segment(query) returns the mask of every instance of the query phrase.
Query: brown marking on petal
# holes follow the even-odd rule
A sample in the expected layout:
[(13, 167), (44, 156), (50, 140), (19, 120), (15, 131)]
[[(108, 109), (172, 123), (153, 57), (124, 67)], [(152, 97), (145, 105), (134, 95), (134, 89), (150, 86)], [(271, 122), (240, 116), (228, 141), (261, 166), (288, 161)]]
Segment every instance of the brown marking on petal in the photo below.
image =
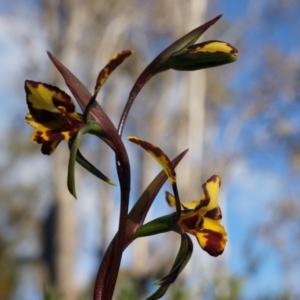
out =
[(209, 202), (210, 202), (210, 198), (206, 187), (207, 183), (212, 182), (216, 183), (215, 182), (219, 181), (219, 188), (221, 185), (221, 180), (219, 176), (215, 175), (212, 175), (202, 186), (203, 191), (204, 195), (204, 198), (202, 199), (200, 199), (199, 205), (196, 206), (194, 210), (195, 211), (200, 209), (200, 208), (208, 206)]
[(219, 220), (222, 219), (222, 213), (220, 207), (217, 207), (213, 209), (208, 211), (205, 213), (205, 217), (215, 220)]
[(73, 101), (71, 97), (66, 93), (58, 88), (58, 87), (43, 83), (42, 84), (55, 94), (54, 95), (53, 97), (52, 95), (53, 103), (56, 107), (61, 106), (65, 107), (67, 111), (71, 113), (75, 112), (75, 106)]
[[(219, 181), (219, 188), (221, 185), (221, 181), (220, 177), (216, 175), (212, 175), (206, 182), (207, 183), (213, 181), (211, 182), (215, 182)], [(203, 186), (205, 185), (204, 183)]]
[(76, 112), (74, 103), (70, 96), (56, 87), (39, 82), (29, 81), (25, 81), (25, 89), (27, 98), (27, 102), (30, 113), (26, 117), (26, 121), (36, 129), (33, 133), (31, 139), (32, 141), (42, 145), (42, 153), (49, 155), (54, 151), (61, 140), (66, 140), (81, 129), (85, 124), (82, 117)]
[(37, 82), (29, 80), (27, 80), (25, 82), (25, 88), (26, 92), (30, 93), (30, 91), (27, 86), (26, 83), (28, 81), (34, 88), (38, 88), (38, 85), (42, 82)]
[(61, 141), (52, 141), (50, 142), (43, 142), (41, 149), (42, 154), (47, 155), (51, 155), (56, 148), (60, 142)]
[(190, 217), (185, 219), (181, 219), (180, 222), (185, 227), (189, 230), (192, 230), (199, 226), (200, 228), (202, 225), (203, 224), (199, 225), (197, 224), (198, 222), (199, 216), (197, 215), (193, 215)]
[(43, 132), (36, 130), (34, 133), (34, 134), (31, 139), (33, 140), (31, 141), (37, 142), (35, 143), (42, 144), (43, 142), (43, 140), (41, 136), (42, 136)]
[(51, 129), (53, 130), (49, 130), (46, 132), (45, 133), (48, 138), (48, 141), (62, 140), (66, 139), (64, 135), (62, 133), (60, 129)]
[(199, 204), (195, 207), (194, 211), (196, 211), (203, 207), (204, 207), (208, 206), (209, 202), (209, 198), (207, 194), (207, 191), (204, 191), (205, 197), (205, 198), (200, 200)]
[[(59, 111), (55, 111), (55, 107), (62, 106), (66, 108), (69, 113), (75, 113), (75, 106), (73, 101), (70, 96), (63, 91), (56, 87), (45, 83), (26, 80), (25, 83), (25, 88), (27, 104), (30, 112), (34, 120), (39, 123), (43, 124), (47, 122), (55, 120), (59, 114)], [(31, 87), (37, 90), (39, 89), (39, 86), (42, 86), (48, 93), (47, 97), (51, 97), (52, 103), (50, 101), (42, 100), (46, 98), (44, 98), (42, 93), (34, 96), (29, 88)], [(36, 108), (34, 99), (38, 99), (37, 102), (41, 103), (44, 101), (49, 106), (53, 105), (53, 112), (42, 108)]]
[(176, 174), (171, 162), (167, 155), (158, 147), (150, 143), (133, 136), (128, 136), (127, 139), (132, 142), (140, 146), (156, 159), (160, 164), (163, 168), (168, 177), (172, 184), (176, 182)]
[(238, 50), (233, 46), (228, 43), (226, 43), (227, 46), (232, 48), (233, 49), (229, 52), (232, 54), (238, 54)]
[(85, 123), (84, 122), (81, 116), (77, 115), (73, 114), (75, 115), (66, 115), (65, 120), (65, 124), (62, 131), (77, 131), (83, 127)]
[(29, 110), (32, 114), (33, 111), (32, 117), (33, 115), (34, 120), (38, 123), (43, 124), (57, 120), (57, 119), (59, 116), (59, 114), (54, 113), (44, 110), (40, 110), (31, 108), (30, 105), (31, 104), (28, 104)]
[(75, 106), (73, 102), (69, 96), (70, 95), (68, 95), (62, 91), (63, 100), (57, 97), (53, 96), (53, 104), (58, 108), (60, 106), (64, 107), (68, 113), (74, 113), (75, 111)]
[(223, 234), (210, 230), (206, 229), (202, 229), (201, 232), (204, 233), (204, 237), (206, 238), (206, 245), (202, 248), (212, 256), (216, 257), (222, 254), (224, 250), (227, 239)]

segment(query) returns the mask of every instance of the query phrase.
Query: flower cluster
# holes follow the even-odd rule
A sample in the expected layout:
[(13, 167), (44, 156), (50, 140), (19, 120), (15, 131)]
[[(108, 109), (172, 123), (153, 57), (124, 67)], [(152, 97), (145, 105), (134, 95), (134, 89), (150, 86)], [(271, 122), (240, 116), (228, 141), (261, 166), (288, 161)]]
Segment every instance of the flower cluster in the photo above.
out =
[[(203, 192), (199, 200), (195, 200), (188, 202), (181, 202), (179, 196), (175, 168), (187, 152), (185, 151), (172, 160), (158, 147), (134, 136), (126, 137), (132, 142), (142, 147), (160, 164), (163, 169), (153, 180), (137, 200), (132, 208), (128, 213), (128, 208), (131, 185), (130, 165), (126, 148), (122, 139), (122, 132), (131, 107), (137, 95), (144, 85), (156, 74), (172, 69), (179, 71), (191, 71), (214, 67), (234, 62), (237, 58), (238, 50), (226, 42), (214, 40), (195, 44), (198, 38), (222, 16), (218, 16), (190, 32), (175, 42), (159, 54), (145, 69), (140, 75), (132, 88), (120, 119), (117, 129), (95, 98), (103, 85), (110, 75), (133, 51), (125, 50), (115, 54), (98, 75), (93, 94), (89, 92), (81, 82), (56, 58), (52, 54), (48, 53), (51, 60), (63, 77), (66, 84), (82, 109), (82, 113), (76, 112), (74, 101), (68, 94), (56, 87), (45, 83), (29, 80), (25, 80), (25, 91), (29, 112), (26, 116), (26, 122), (34, 128), (31, 138), (33, 142), (40, 144), (42, 153), (48, 155), (52, 154), (62, 140), (68, 140), (70, 151), (67, 182), (70, 193), (76, 197), (74, 172), (76, 161), (87, 170), (100, 179), (110, 184), (115, 184), (83, 156), (79, 150), (81, 139), (84, 134), (92, 134), (107, 144), (115, 154), (120, 193), (120, 211), (118, 231), (107, 250), (100, 265), (95, 283), (94, 296), (95, 300), (112, 298), (119, 270), (123, 252), (128, 245), (138, 238), (173, 231), (177, 232), (181, 238), (181, 245), (170, 273), (162, 279), (155, 283), (161, 285), (149, 299), (159, 299), (164, 295), (168, 288), (176, 279), (191, 257), (193, 249), (193, 244), (188, 234), (195, 236), (202, 249), (212, 256), (218, 256), (223, 253), (227, 240), (227, 233), (221, 224), (222, 214), (218, 202), (218, 194), (221, 183), (221, 179), (216, 175), (211, 176), (202, 186)], [(144, 224), (146, 216), (160, 189), (169, 178), (173, 190), (173, 194), (166, 192), (167, 203), (176, 209), (174, 213), (155, 219), (148, 223)]]

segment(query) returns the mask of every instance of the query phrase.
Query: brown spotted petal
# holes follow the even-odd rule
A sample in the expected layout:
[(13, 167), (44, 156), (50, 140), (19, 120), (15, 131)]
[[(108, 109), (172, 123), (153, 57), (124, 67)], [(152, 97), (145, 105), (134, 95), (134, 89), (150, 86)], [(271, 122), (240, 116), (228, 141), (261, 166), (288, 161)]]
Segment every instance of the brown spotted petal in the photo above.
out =
[(56, 114), (60, 114), (64, 112), (68, 114), (77, 114), (75, 110), (75, 106), (73, 101), (70, 96), (58, 88), (54, 86), (44, 83), (27, 80), (25, 82), (25, 88), (27, 103), (30, 113), (36, 122), (43, 123), (49, 121), (55, 120)]
[[(212, 256), (217, 256), (223, 253), (227, 240), (227, 235), (224, 228), (220, 223), (222, 216), (221, 211), (218, 205), (218, 194), (221, 182), (220, 178), (216, 175), (214, 175), (203, 184), (203, 194), (199, 201), (195, 201), (185, 202), (181, 204), (184, 209), (179, 218), (178, 223), (183, 229), (185, 231), (193, 235), (197, 238), (199, 245)], [(166, 200), (170, 206), (174, 206), (174, 196), (169, 193), (166, 193)]]
[(34, 128), (31, 140), (36, 143), (42, 144), (42, 153), (49, 155), (55, 150), (61, 140), (67, 140), (83, 126), (84, 124), (82, 117), (75, 111), (75, 106), (73, 100), (67, 94), (56, 87), (44, 83), (31, 81), (27, 80), (25, 83), (25, 89), (27, 98), (27, 102), (30, 113), (26, 115), (26, 122)]
[(218, 256), (222, 254), (226, 245), (227, 239), (227, 234), (224, 228), (218, 221), (212, 220), (208, 218), (204, 218), (202, 226), (194, 229), (188, 232), (196, 236), (198, 242), (202, 249), (212, 256)]
[(110, 75), (124, 60), (130, 56), (133, 52), (132, 50), (124, 50), (114, 55), (106, 65), (100, 72), (97, 78), (97, 79), (94, 92), (94, 96), (95, 98), (99, 91)]
[(155, 159), (161, 166), (163, 168), (171, 183), (175, 183), (176, 181), (176, 174), (171, 162), (167, 155), (158, 147), (150, 143), (140, 139), (134, 136), (127, 136), (127, 139), (132, 142), (138, 145), (148, 152), (151, 156), (155, 158)]
[(199, 205), (195, 207), (195, 211), (201, 208), (205, 207), (206, 209), (205, 216), (212, 219), (216, 220), (220, 220), (222, 218), (222, 214), (220, 209), (218, 205), (218, 197), (219, 189), (221, 185), (221, 180), (219, 176), (215, 175), (213, 175), (202, 185), (203, 191), (203, 193), (200, 199)]

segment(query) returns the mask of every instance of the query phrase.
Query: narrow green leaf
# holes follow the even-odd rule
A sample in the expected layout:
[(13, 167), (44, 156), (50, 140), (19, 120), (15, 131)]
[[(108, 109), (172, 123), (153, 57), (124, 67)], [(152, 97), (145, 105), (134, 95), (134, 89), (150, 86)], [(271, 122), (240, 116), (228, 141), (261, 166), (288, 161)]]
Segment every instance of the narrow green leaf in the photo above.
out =
[(170, 214), (156, 219), (151, 221), (146, 224), (145, 224), (138, 228), (134, 235), (134, 238), (137, 238), (149, 236), (162, 233), (168, 232), (173, 230), (174, 224), (174, 214)]
[(184, 268), (188, 262), (192, 254), (193, 250), (193, 244), (190, 238), (187, 233), (182, 233), (181, 236), (181, 245), (178, 253), (174, 263), (169, 274), (163, 278), (159, 280), (154, 282), (153, 284), (162, 285), (169, 285), (173, 283)]
[(85, 133), (89, 130), (89, 128), (88, 124), (81, 128), (76, 135), (69, 140), (70, 153), (68, 167), (68, 173), (67, 184), (69, 192), (73, 195), (76, 200), (77, 198), (76, 192), (75, 175), (75, 162), (76, 164), (77, 151), (83, 135)]
[(79, 131), (75, 137), (70, 139), (69, 144), (70, 150), (70, 154), (68, 168), (68, 174), (67, 185), (70, 192), (77, 199), (76, 191), (75, 178), (75, 163), (76, 161), (83, 167), (94, 175), (98, 178), (112, 185), (115, 185), (111, 180), (85, 159), (78, 149), (82, 138), (85, 133), (91, 133), (96, 134), (97, 131), (100, 136), (101, 134), (101, 130), (95, 121), (89, 122)]
[(190, 238), (174, 220), (175, 214), (171, 214), (156, 219), (140, 227), (135, 233), (134, 238), (139, 238), (171, 231), (175, 231), (181, 235), (181, 245), (173, 265), (169, 274), (163, 278), (153, 283), (154, 284), (161, 285), (154, 294), (146, 299), (149, 300), (159, 299), (165, 294), (169, 287), (177, 278), (188, 262), (192, 254), (193, 248), (193, 244)]
[(78, 149), (77, 154), (76, 161), (84, 168), (94, 175), (98, 178), (111, 185), (115, 186), (117, 185), (101, 172), (85, 158), (84, 157)]

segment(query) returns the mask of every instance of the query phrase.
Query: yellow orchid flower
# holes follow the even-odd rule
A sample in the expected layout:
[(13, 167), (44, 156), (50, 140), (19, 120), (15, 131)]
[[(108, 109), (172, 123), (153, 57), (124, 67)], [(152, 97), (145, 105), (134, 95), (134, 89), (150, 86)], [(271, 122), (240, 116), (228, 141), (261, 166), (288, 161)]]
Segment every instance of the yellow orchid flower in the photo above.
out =
[[(86, 123), (87, 116), (94, 105), (98, 93), (112, 72), (128, 57), (134, 52), (130, 50), (124, 50), (114, 55), (100, 72), (97, 78), (93, 96), (91, 98), (89, 103), (79, 103), (84, 111), (85, 117), (76, 112), (74, 102), (68, 94), (56, 87), (48, 84), (29, 80), (25, 80), (25, 88), (27, 103), (30, 112), (25, 118), (28, 124), (35, 128), (31, 138), (32, 141), (42, 145), (41, 152), (50, 156), (62, 140), (67, 140), (81, 129)], [(51, 59), (55, 61), (55, 66), (59, 65), (56, 59), (49, 53)], [(77, 96), (73, 93), (75, 97)]]
[(74, 102), (68, 94), (56, 87), (48, 84), (27, 80), (25, 82), (25, 88), (28, 108), (30, 113), (27, 114), (25, 118), (28, 124), (35, 128), (30, 139), (35, 143), (42, 144), (41, 150), (43, 154), (51, 155), (58, 145), (63, 140), (68, 140), (72, 135), (80, 130), (85, 124), (81, 115), (76, 112)]
[[(195, 200), (188, 202), (181, 203), (183, 210), (178, 214), (177, 206), (176, 208), (178, 217), (177, 223), (182, 227), (184, 231), (193, 235), (196, 237), (201, 248), (213, 256), (217, 256), (223, 253), (227, 240), (227, 235), (225, 229), (220, 223), (222, 216), (221, 210), (218, 205), (218, 194), (221, 183), (220, 178), (216, 175), (214, 175), (203, 184), (203, 193), (199, 201)], [(140, 146), (148, 152), (162, 166), (172, 185), (173, 191), (177, 191), (176, 175), (169, 158), (159, 147), (142, 140), (134, 136), (128, 136), (127, 139), (132, 142)], [(179, 202), (179, 195), (175, 197), (171, 194), (167, 192), (166, 195), (166, 200), (170, 206), (176, 206), (176, 197)]]
[[(181, 203), (183, 208), (178, 223), (185, 231), (195, 236), (196, 237), (201, 248), (213, 256), (217, 256), (223, 253), (227, 240), (227, 235), (225, 229), (220, 223), (222, 216), (221, 210), (219, 208), (217, 199), (221, 181), (217, 175), (214, 175), (203, 184), (203, 193), (199, 201), (193, 200), (193, 201)], [(166, 195), (166, 200), (170, 206), (175, 206), (175, 201), (174, 196), (167, 192)]]

